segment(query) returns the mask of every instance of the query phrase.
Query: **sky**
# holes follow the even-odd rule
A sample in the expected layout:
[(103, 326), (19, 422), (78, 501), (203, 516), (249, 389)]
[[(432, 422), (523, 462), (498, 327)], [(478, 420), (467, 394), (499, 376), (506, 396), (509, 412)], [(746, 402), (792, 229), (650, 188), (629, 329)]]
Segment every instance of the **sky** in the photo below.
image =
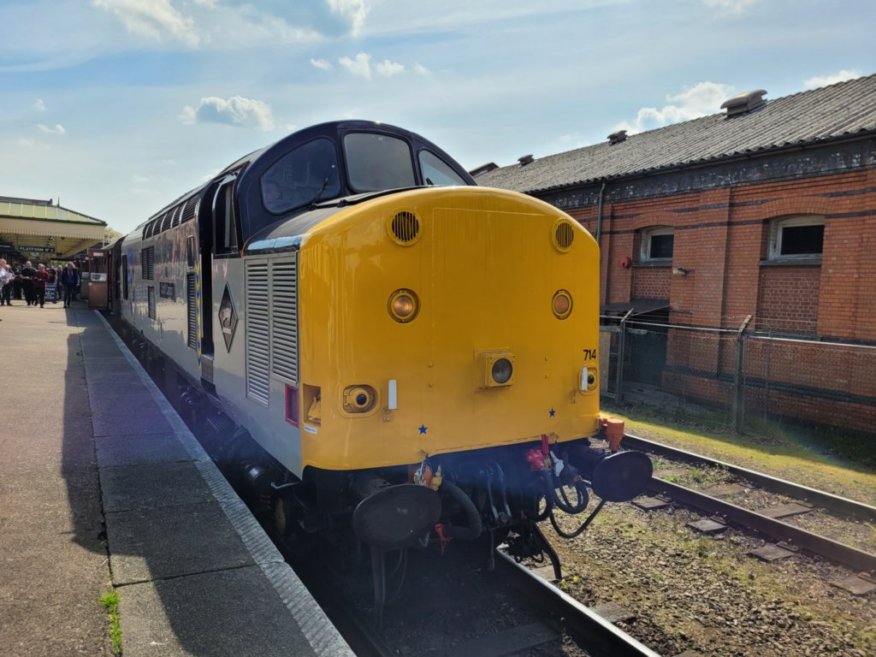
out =
[(769, 99), (876, 72), (876, 2), (865, 0), (429, 0), (0, 0), (0, 195), (49, 200), (106, 222), (125, 234), (182, 193), (203, 183), (231, 162), (298, 129), (329, 120), (352, 118), (385, 121), (424, 135), (470, 170), (489, 161), (508, 166), (527, 153), (540, 157), (603, 141), (614, 130), (643, 131), (717, 112), (727, 97), (754, 89), (765, 89)]

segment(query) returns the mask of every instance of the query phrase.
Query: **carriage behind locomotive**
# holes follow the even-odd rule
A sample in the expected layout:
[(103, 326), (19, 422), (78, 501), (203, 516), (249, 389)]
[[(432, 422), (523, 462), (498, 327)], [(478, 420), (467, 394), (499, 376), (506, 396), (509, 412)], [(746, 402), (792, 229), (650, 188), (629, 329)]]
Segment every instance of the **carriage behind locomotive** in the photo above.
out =
[(202, 186), (176, 200), (113, 246), (113, 308), (155, 354), (179, 368), (179, 405), (219, 405), (232, 421), (225, 433), (244, 477), (262, 497), (270, 497), (280, 531), (323, 531), (339, 524), (352, 527), (359, 540), (381, 549), (520, 531), (560, 510), (578, 514), (586, 508), (589, 487), (603, 500), (622, 501), (639, 494), (650, 476), (651, 464), (642, 454), (592, 448), (588, 439), (599, 431), (598, 328), (598, 249), (592, 237), (567, 215), (538, 200), (511, 192), (477, 187), (465, 170), (435, 145), (410, 132), (380, 124), (347, 120), (306, 129), (237, 161)]

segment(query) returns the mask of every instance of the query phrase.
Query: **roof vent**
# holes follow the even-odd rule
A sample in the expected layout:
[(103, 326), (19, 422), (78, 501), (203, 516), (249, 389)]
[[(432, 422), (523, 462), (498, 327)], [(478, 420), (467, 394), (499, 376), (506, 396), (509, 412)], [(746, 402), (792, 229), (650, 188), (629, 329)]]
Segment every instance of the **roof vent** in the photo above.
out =
[(627, 139), (627, 130), (620, 130), (612, 133), (608, 136), (610, 146), (623, 142)]
[(765, 106), (766, 102), (763, 97), (768, 91), (760, 89), (742, 93), (727, 100), (721, 105), (721, 109), (727, 109), (727, 118), (747, 113)]
[(493, 162), (489, 162), (474, 169), (468, 172), (472, 177), (476, 177), (482, 174), (489, 172), (498, 168), (498, 165)]
[(532, 154), (528, 154), (518, 158), (518, 162), (519, 162), (521, 166), (525, 166), (533, 162), (534, 160), (533, 156)]

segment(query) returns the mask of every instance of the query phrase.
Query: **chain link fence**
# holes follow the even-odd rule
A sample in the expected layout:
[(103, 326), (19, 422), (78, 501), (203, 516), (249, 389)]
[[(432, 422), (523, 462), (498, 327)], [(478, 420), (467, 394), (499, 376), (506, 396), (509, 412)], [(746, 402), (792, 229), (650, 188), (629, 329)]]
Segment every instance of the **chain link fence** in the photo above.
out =
[(736, 329), (696, 327), (638, 319), (629, 315), (625, 317), (603, 317), (601, 328), (601, 384), (603, 397), (617, 403), (634, 402), (683, 407), (699, 406), (722, 411), (736, 431), (746, 431), (746, 425), (758, 418), (823, 424), (876, 433), (876, 346), (794, 337), (751, 326), (751, 317), (740, 321)]

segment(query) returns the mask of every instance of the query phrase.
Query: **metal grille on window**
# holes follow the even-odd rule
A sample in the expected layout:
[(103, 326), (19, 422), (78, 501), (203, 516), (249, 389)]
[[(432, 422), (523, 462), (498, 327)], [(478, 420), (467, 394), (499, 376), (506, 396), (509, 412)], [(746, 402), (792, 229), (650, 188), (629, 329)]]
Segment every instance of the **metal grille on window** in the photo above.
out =
[(248, 262), (246, 268), (246, 388), (248, 397), (268, 405), (270, 386), (270, 322), (268, 263), (264, 262)]
[(297, 254), (291, 259), (272, 263), (271, 271), (272, 295), (271, 311), (272, 315), (272, 372), (293, 384), (298, 385), (298, 372), (297, 297)]
[(198, 329), (197, 321), (198, 317), (197, 309), (195, 273), (187, 273), (186, 279), (187, 317), (187, 345), (191, 348), (196, 349), (198, 344), (198, 337), (197, 333)]
[(152, 319), (156, 319), (156, 309), (155, 294), (155, 290), (154, 286), (147, 286), (148, 308), (148, 316)]

